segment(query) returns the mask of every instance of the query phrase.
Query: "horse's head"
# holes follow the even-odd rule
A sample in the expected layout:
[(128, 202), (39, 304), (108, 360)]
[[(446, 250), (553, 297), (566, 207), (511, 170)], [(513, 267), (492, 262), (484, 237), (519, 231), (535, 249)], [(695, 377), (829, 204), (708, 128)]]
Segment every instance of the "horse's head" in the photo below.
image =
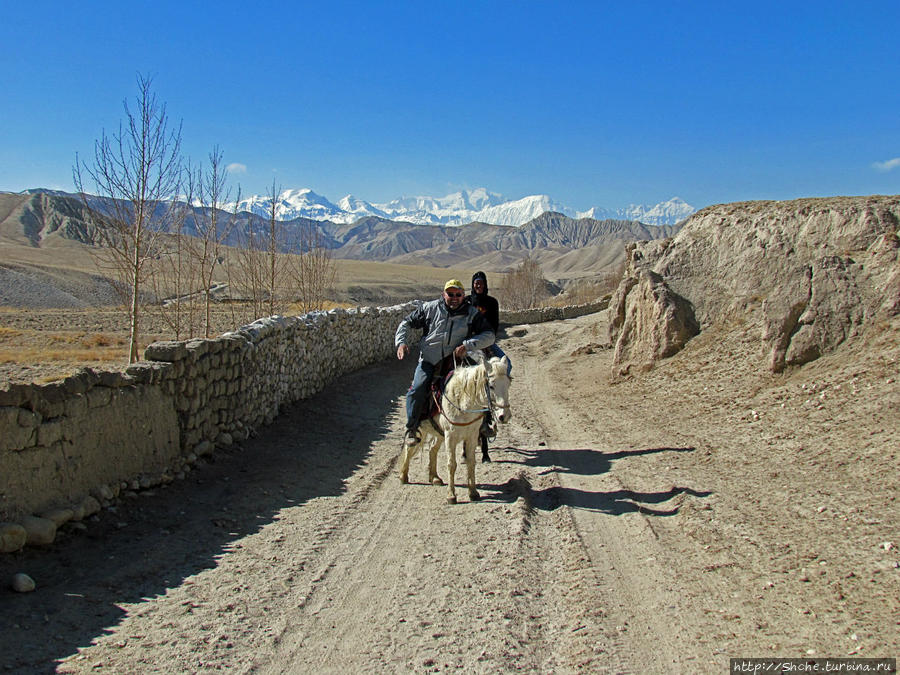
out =
[(509, 366), (509, 359), (505, 355), (503, 358), (491, 357), (485, 364), (488, 375), (488, 381), (493, 413), (501, 423), (508, 423), (511, 418), (509, 399), (509, 389), (511, 382), (511, 378), (508, 372)]

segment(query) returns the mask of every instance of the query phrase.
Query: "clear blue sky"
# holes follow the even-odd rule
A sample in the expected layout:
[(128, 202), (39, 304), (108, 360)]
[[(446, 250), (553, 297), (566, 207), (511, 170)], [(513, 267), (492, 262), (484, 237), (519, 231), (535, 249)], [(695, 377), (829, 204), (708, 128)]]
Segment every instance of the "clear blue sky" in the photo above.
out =
[(439, 195), (480, 186), (514, 199), (542, 192), (575, 209), (655, 203), (678, 195), (696, 207), (737, 200), (900, 193), (900, 5), (898, 1), (611, 2), (486, 2), (322, 1), (315, 4), (259, 1), (37, 2), (4, 3), (0, 25), (0, 191), (42, 187), (72, 190), (71, 170), (76, 152), (89, 157), (102, 130), (114, 130), (123, 116), (123, 99), (134, 100), (136, 73), (149, 74), (173, 121), (183, 121), (184, 154), (199, 161), (218, 143), (244, 194), (265, 194), (274, 179), (284, 188), (308, 187), (334, 201), (349, 193), (373, 203), (410, 195)]

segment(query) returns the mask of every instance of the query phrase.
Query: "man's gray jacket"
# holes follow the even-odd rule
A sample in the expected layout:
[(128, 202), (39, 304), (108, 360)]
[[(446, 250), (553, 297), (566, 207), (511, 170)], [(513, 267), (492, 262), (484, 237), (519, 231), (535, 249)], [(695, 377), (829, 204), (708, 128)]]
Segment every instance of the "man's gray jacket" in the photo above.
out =
[(443, 298), (424, 303), (413, 311), (400, 322), (395, 335), (395, 347), (408, 343), (411, 329), (423, 329), (423, 335), (420, 341), (420, 360), (436, 365), (459, 345), (464, 343), (470, 352), (488, 347), (495, 342), (495, 335), (483, 315), (466, 300), (455, 311), (450, 311)]

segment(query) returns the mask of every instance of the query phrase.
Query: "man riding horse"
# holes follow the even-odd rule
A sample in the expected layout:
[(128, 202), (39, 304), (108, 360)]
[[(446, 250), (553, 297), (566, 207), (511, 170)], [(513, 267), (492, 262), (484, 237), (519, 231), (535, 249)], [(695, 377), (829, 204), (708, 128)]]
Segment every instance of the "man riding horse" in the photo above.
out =
[(410, 352), (409, 341), (411, 329), (423, 329), (423, 334), (419, 344), (420, 354), (413, 379), (406, 396), (407, 417), (405, 439), (407, 445), (416, 445), (421, 439), (418, 430), (420, 419), (425, 411), (428, 393), (428, 386), (437, 369), (444, 359), (452, 355), (455, 360), (462, 361), (468, 352), (483, 349), (493, 344), (495, 340), (495, 333), (483, 315), (466, 299), (463, 283), (456, 279), (450, 279), (444, 286), (442, 297), (425, 303), (410, 313), (400, 323), (394, 336), (398, 359), (402, 360)]

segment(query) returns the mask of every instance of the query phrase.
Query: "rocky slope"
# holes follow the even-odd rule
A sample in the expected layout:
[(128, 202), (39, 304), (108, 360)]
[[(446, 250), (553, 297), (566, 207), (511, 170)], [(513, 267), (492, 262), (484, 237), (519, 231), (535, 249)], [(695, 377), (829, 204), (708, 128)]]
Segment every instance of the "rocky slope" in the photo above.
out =
[(626, 271), (611, 304), (610, 340), (616, 347), (614, 367), (620, 375), (635, 367), (646, 368), (681, 349), (694, 335), (721, 320), (737, 317), (752, 324), (757, 331), (760, 363), (775, 372), (816, 359), (869, 330), (880, 330), (900, 312), (900, 196), (809, 199), (781, 202), (746, 202), (709, 207), (692, 216), (675, 238), (628, 246)]

